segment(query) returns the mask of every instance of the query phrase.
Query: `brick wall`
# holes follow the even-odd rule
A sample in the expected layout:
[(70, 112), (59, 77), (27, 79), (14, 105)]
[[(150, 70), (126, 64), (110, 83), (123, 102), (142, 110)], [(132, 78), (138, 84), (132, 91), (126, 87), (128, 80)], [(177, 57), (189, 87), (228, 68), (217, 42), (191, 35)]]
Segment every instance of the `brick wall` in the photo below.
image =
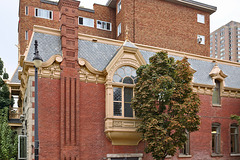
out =
[[(208, 13), (191, 8), (164, 1), (165, 0), (122, 0), (122, 9), (123, 15), (117, 15), (117, 20), (121, 19), (128, 26), (129, 30), (129, 38), (132, 42), (165, 48), (181, 51), (202, 55), (209, 56), (209, 29), (209, 13)], [(197, 44), (197, 35), (205, 35), (205, 45)], [(199, 23), (197, 21), (197, 14), (205, 15), (205, 24)], [(125, 35), (119, 39), (124, 40)], [(119, 16), (124, 16), (120, 19)]]
[[(80, 101), (79, 108), (79, 132), (77, 133), (79, 137), (78, 142), (79, 160), (83, 160), (88, 159), (92, 160), (105, 158), (107, 154), (130, 153), (143, 153), (145, 142), (140, 142), (139, 146), (112, 146), (111, 142), (107, 138), (104, 132), (105, 119), (105, 85), (92, 83), (79, 82), (80, 89), (79, 96)], [(208, 159), (220, 159), (218, 158), (211, 157), (211, 142), (212, 138), (211, 133), (211, 124), (218, 121), (221, 125), (221, 151), (223, 155), (222, 160), (232, 159), (236, 160), (240, 157), (230, 157), (230, 125), (234, 122), (229, 118), (231, 114), (240, 114), (239, 103), (240, 105), (240, 99), (222, 97), (222, 107), (212, 107), (211, 102), (212, 101), (211, 96), (205, 95), (200, 95), (201, 102), (200, 111), (201, 121), (200, 130), (190, 134), (190, 153), (192, 156), (191, 160)], [(41, 78), (39, 81), (39, 129), (40, 151), (40, 155), (41, 159), (54, 159), (58, 160), (60, 156), (60, 88), (60, 80), (52, 80), (45, 78)], [(143, 160), (151, 160), (151, 155), (144, 154)], [(182, 159), (175, 156), (168, 159)]]
[(60, 104), (60, 80), (43, 78), (39, 78), (39, 96), (38, 94), (39, 101), (39, 131), (40, 153), (40, 159), (47, 159), (45, 160), (54, 159), (59, 160), (60, 158)]
[[(165, 0), (122, 0), (122, 9), (118, 15), (116, 9), (110, 8), (102, 5), (94, 4), (94, 13), (82, 10), (78, 10), (78, 15), (84, 17), (94, 19), (94, 28), (80, 25), (78, 27), (80, 33), (89, 34), (114, 39), (125, 40), (125, 30), (127, 25), (129, 29), (129, 39), (133, 42), (181, 51), (202, 55), (209, 56), (209, 26), (209, 13), (201, 11), (191, 8), (164, 1)], [(40, 25), (58, 29), (60, 28), (59, 19), (60, 15), (59, 10), (56, 5), (42, 3), (38, 0), (28, 1), (30, 0), (20, 0), (20, 10), (19, 15), (20, 19), (19, 28), (19, 33), (20, 53), (24, 54), (27, 45), (29, 41), (25, 41), (25, 31), (32, 31), (33, 25)], [(34, 8), (39, 8), (53, 11), (53, 20), (50, 20), (34, 17)], [(100, 20), (112, 23), (112, 31), (97, 29), (96, 24), (96, 20)], [(197, 23), (197, 13), (205, 15), (205, 24)], [(205, 45), (197, 44), (197, 34), (205, 36)], [(120, 22), (122, 26), (122, 34), (117, 38), (117, 27)], [(25, 6), (29, 6), (29, 15), (25, 16)], [(31, 32), (29, 33), (29, 40), (31, 36)]]

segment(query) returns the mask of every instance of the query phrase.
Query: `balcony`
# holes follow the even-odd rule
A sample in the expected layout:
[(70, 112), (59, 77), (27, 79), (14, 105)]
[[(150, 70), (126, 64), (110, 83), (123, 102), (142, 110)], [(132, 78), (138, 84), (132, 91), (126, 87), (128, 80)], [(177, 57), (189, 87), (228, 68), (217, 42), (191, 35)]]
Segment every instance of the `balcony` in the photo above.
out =
[(9, 111), (9, 125), (12, 126), (22, 126), (21, 119), (20, 121), (20, 116), (22, 113), (22, 108), (16, 107), (11, 107)]
[(112, 145), (138, 145), (138, 144), (141, 140), (141, 133), (138, 133), (136, 130), (140, 122), (140, 120), (133, 118), (106, 118), (105, 121), (105, 132), (107, 137), (112, 141)]

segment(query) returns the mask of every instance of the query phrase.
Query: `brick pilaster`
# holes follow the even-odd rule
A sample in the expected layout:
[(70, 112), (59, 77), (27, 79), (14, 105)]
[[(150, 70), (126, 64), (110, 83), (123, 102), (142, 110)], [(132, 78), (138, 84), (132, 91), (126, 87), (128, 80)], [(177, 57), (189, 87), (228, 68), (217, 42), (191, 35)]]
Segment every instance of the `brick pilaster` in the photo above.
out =
[(60, 0), (58, 5), (60, 12), (61, 16), (60, 20), (62, 53), (63, 55), (63, 61), (60, 66), (62, 70), (61, 75), (61, 100), (60, 137), (61, 149), (60, 154), (61, 160), (70, 159), (74, 159), (78, 160), (80, 158), (79, 151), (80, 150), (79, 145), (79, 135), (76, 133), (79, 133), (79, 88), (80, 90), (79, 83), (79, 76), (78, 69), (79, 71), (78, 58), (78, 12), (79, 2), (72, 0)]

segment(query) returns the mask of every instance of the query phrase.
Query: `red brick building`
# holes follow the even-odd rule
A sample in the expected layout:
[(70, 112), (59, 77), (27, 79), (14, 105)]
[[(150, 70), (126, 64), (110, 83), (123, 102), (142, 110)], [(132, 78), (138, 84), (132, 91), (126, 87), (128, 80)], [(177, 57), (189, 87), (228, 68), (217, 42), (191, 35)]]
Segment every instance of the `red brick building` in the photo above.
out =
[[(144, 153), (145, 142), (141, 140), (141, 134), (136, 132), (136, 127), (140, 121), (135, 116), (131, 108), (127, 106), (127, 90), (133, 90), (136, 70), (139, 66), (149, 63), (149, 58), (157, 52), (164, 49), (172, 57), (179, 59), (187, 55), (190, 64), (195, 71), (193, 81), (193, 91), (199, 94), (201, 102), (200, 111), (201, 121), (200, 130), (190, 134), (184, 150), (180, 151), (174, 156), (167, 159), (188, 159), (197, 160), (204, 159), (208, 160), (213, 159), (235, 160), (239, 159), (239, 128), (235, 121), (229, 119), (232, 114), (240, 114), (240, 74), (239, 63), (225, 61), (203, 56), (209, 54), (209, 15), (215, 11), (215, 7), (188, 0), (133, 0), (109, 1), (106, 6), (94, 4), (94, 10), (79, 8), (79, 2), (71, 0), (60, 0), (58, 4), (44, 0), (33, 1), (20, 0), (20, 9), (19, 40), (21, 49), (20, 54), (20, 70), (14, 74), (10, 84), (19, 83), (17, 76), (20, 80), (20, 92), (21, 106), (23, 110), (23, 133), (27, 138), (27, 159), (34, 159), (34, 152), (33, 148), (34, 142), (34, 66), (32, 61), (34, 50), (34, 41), (37, 40), (39, 44), (39, 52), (43, 59), (43, 65), (39, 69), (39, 125), (40, 159), (45, 160), (96, 160), (101, 159), (114, 160), (118, 159), (139, 160), (152, 160), (151, 156)], [(124, 84), (124, 78), (132, 78), (132, 84)], [(28, 40), (24, 40), (24, 32)]]

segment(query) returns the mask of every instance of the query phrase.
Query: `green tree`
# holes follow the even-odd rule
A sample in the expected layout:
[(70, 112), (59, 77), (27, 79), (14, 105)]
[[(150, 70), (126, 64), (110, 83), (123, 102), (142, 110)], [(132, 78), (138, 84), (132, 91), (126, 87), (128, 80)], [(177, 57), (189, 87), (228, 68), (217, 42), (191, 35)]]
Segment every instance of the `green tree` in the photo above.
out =
[(233, 120), (237, 120), (237, 121), (240, 126), (240, 116), (236, 115), (231, 115), (231, 119)]
[(8, 79), (9, 76), (8, 75), (6, 72), (7, 71), (2, 69), (4, 69), (4, 65), (2, 60), (1, 59), (0, 57), (0, 109), (3, 109), (1, 108), (12, 106), (14, 102), (13, 103), (13, 98), (10, 97), (10, 93), (8, 88), (5, 82), (4, 83), (4, 79)]
[(12, 105), (13, 105), (13, 100), (14, 99), (10, 98), (10, 93), (8, 88), (3, 79), (7, 79), (8, 77), (8, 73), (7, 75), (6, 71), (7, 70), (3, 71), (3, 66), (4, 68), (3, 62), (0, 57), (0, 160), (12, 160), (16, 159), (17, 155), (17, 146), (18, 142), (17, 135), (11, 128), (8, 124), (8, 118), (9, 106)]
[(13, 103), (13, 98), (10, 97), (10, 92), (9, 92), (7, 84), (4, 81), (4, 79), (8, 79), (8, 74), (6, 73), (6, 69), (3, 68), (4, 66), (3, 62), (0, 57), (0, 109), (3, 109), (1, 108), (12, 106), (14, 102)]
[(0, 160), (7, 160), (16, 159), (17, 156), (18, 138), (17, 134), (13, 131), (12, 130), (10, 126), (8, 124), (8, 108), (6, 107), (2, 109), (0, 109)]
[(138, 118), (143, 119), (137, 130), (143, 134), (143, 138), (147, 143), (145, 150), (146, 153), (151, 153), (153, 158), (157, 160), (164, 160), (167, 155), (174, 155), (178, 149), (182, 148), (187, 139), (186, 135), (186, 131), (191, 132), (199, 130), (200, 119), (198, 115), (200, 102), (198, 95), (193, 93), (191, 84), (193, 73), (190, 68), (190, 64), (188, 63), (187, 58), (184, 58), (180, 61), (175, 62), (173, 57), (168, 58), (167, 52), (160, 52), (150, 58), (150, 64), (139, 67), (137, 73), (138, 81), (135, 88), (135, 96), (132, 100), (132, 107), (135, 111)]

